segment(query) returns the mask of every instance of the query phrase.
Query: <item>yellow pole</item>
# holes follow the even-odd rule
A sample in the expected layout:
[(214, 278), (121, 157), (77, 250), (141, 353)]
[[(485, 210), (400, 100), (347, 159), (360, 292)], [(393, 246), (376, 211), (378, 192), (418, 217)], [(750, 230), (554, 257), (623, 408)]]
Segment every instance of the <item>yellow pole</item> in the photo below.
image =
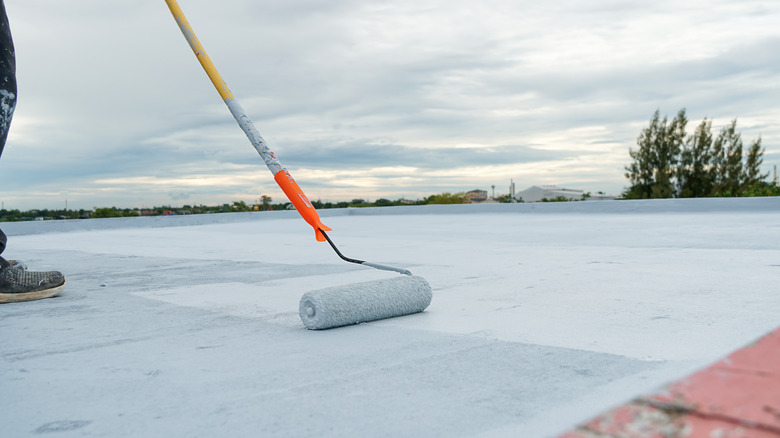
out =
[(185, 37), (200, 63), (222, 98), (233, 100), (234, 96), (231, 92), (207, 54), (188, 22), (176, 0), (165, 0), (175, 19)]
[(176, 0), (165, 0), (179, 27), (199, 61), (235, 119), (265, 162), (277, 183), (305, 221), (314, 228), (315, 236), (318, 241), (327, 240), (322, 231), (327, 231), (332, 229), (322, 224), (316, 210), (287, 170), (282, 167), (277, 157), (269, 148), (243, 109), (236, 100), (202, 46), (178, 4)]

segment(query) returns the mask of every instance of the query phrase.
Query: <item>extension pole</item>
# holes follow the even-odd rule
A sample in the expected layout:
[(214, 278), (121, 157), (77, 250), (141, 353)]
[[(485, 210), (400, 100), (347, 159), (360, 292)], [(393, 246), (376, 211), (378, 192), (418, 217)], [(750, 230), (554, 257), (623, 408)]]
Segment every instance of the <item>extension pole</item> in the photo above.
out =
[(235, 119), (274, 176), (276, 182), (306, 222), (314, 228), (316, 239), (320, 241), (327, 241), (322, 231), (330, 231), (330, 228), (321, 223), (319, 216), (316, 210), (287, 170), (283, 168), (277, 157), (270, 149), (229, 89), (202, 46), (178, 4), (176, 0), (165, 0), (179, 27), (208, 76)]

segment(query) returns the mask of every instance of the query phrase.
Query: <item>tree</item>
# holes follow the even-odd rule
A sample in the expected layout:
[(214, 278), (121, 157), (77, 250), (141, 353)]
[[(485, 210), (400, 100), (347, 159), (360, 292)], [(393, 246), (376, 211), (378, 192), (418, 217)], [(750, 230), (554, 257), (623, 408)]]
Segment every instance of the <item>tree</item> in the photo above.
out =
[(542, 202), (565, 202), (576, 201), (576, 199), (571, 199), (567, 197), (562, 195), (559, 195), (554, 198), (549, 199), (547, 198), (543, 198), (539, 201)]
[(96, 208), (94, 212), (91, 216), (93, 218), (101, 218), (122, 217), (123, 213), (115, 207), (109, 208)]
[(634, 199), (684, 197), (729, 196), (747, 196), (746, 189), (751, 188), (751, 193), (766, 192), (761, 185), (769, 174), (761, 174), (760, 167), (763, 161), (763, 150), (760, 137), (752, 143), (745, 157), (741, 134), (736, 130), (737, 118), (724, 127), (713, 140), (712, 121), (705, 118), (698, 126), (693, 135), (686, 137), (685, 129), (687, 120), (684, 109), (679, 111), (676, 117), (669, 123), (666, 118), (660, 119), (659, 111), (655, 112), (648, 127), (643, 130), (637, 140), (638, 150), (628, 150), (633, 162), (624, 168), (631, 185), (624, 191), (623, 198)]
[(375, 206), (391, 206), (395, 204), (391, 201), (387, 199), (383, 198), (378, 198), (374, 203)]
[(657, 146), (656, 159), (657, 172), (656, 173), (656, 182), (652, 189), (651, 194), (653, 198), (669, 198), (675, 196), (675, 186), (673, 179), (676, 172), (676, 167), (679, 162), (679, 157), (685, 141), (685, 131), (687, 123), (687, 118), (685, 113), (685, 109), (681, 109), (671, 123), (666, 129), (661, 131), (662, 135)]
[(245, 201), (234, 201), (232, 205), (229, 208), (230, 211), (235, 212), (246, 212), (251, 211), (251, 208), (247, 205)]
[(463, 192), (453, 194), (446, 192), (439, 194), (430, 196), (424, 200), (426, 204), (460, 204), (467, 203), (468, 199)]
[(743, 156), (743, 145), (740, 133), (736, 131), (736, 125), (737, 121), (735, 118), (731, 124), (723, 128), (719, 136), (725, 156), (722, 163), (721, 183), (719, 189), (719, 193), (714, 194), (717, 196), (738, 196), (742, 187), (743, 175), (742, 154)]
[(707, 196), (722, 196), (722, 194), (725, 190), (726, 156), (722, 131), (714, 140), (712, 145), (711, 164), (709, 170), (709, 177), (712, 184), (710, 192)]
[(768, 177), (769, 173), (761, 175), (760, 167), (763, 162), (763, 156), (764, 150), (761, 145), (761, 137), (760, 137), (752, 143), (748, 151), (744, 170), (743, 189), (746, 189), (754, 186)]
[(504, 194), (506, 195), (501, 195), (496, 198), (496, 200), (500, 203), (509, 203), (522, 202), (522, 199), (518, 201), (513, 198), (510, 194)]
[(759, 181), (748, 187), (743, 191), (743, 196), (750, 197), (780, 196), (780, 187), (776, 182), (768, 183), (764, 181)]
[(266, 195), (261, 195), (260, 199), (264, 211), (270, 211), (274, 209), (271, 205), (272, 199), (270, 196)]
[(660, 111), (656, 110), (648, 127), (643, 130), (637, 140), (638, 150), (630, 149), (629, 153), (634, 162), (625, 168), (627, 177), (632, 184), (623, 195), (627, 198), (638, 199), (673, 197), (675, 193), (674, 179), (681, 149), (685, 140), (685, 130), (687, 123), (685, 109), (681, 109), (673, 120), (669, 123), (666, 116), (660, 121)]
[(686, 142), (681, 153), (680, 163), (677, 174), (678, 184), (678, 192), (680, 197), (705, 197), (710, 195), (713, 183), (710, 171), (712, 163), (712, 134), (711, 129), (712, 121), (705, 118), (697, 127), (693, 135)]
[(649, 198), (651, 194), (652, 186), (654, 182), (654, 172), (652, 154), (652, 150), (655, 139), (658, 137), (660, 112), (657, 109), (650, 121), (650, 125), (641, 132), (637, 140), (639, 150), (629, 149), (629, 155), (634, 161), (624, 169), (627, 171), (624, 175), (628, 178), (631, 185), (624, 194), (624, 198), (637, 199), (642, 199)]

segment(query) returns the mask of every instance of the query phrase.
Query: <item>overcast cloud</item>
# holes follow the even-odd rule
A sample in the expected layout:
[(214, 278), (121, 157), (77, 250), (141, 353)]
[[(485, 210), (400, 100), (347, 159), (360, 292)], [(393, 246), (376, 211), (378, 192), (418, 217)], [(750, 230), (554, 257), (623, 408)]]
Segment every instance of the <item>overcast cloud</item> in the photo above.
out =
[[(496, 186), (496, 194), (506, 193), (511, 178), (521, 190), (531, 185), (548, 184), (619, 194), (626, 184), (623, 167), (629, 162), (628, 152), (656, 109), (672, 118), (681, 107), (688, 110), (690, 132), (706, 116), (718, 130), (736, 116), (746, 144), (760, 135), (766, 148), (764, 171), (780, 163), (780, 26), (780, 3), (765, 1), (550, 1), (545, 3), (521, 1), (334, 1), (180, 0), (180, 5), (224, 79), (277, 155), (312, 199), (407, 198)], [(269, 172), (234, 121), (185, 42), (163, 0), (110, 2), (102, 0), (5, 0), (16, 47), (19, 100), (7, 146), (0, 161), (0, 198), (6, 208), (63, 208), (91, 208), (97, 206), (141, 207), (257, 200), (262, 193), (283, 200)]]

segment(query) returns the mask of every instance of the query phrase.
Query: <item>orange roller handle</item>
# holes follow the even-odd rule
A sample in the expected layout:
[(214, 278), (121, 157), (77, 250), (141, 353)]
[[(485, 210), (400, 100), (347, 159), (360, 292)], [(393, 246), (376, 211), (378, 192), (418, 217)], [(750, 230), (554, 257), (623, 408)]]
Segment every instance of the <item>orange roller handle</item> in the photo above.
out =
[(327, 241), (321, 230), (330, 231), (330, 228), (322, 224), (317, 212), (287, 170), (284, 169), (276, 156), (270, 149), (229, 89), (197, 38), (192, 28), (183, 13), (176, 0), (165, 0), (187, 41), (204, 69), (237, 122), (257, 151), (262, 157), (277, 183), (304, 219), (308, 223), (315, 229), (315, 233), (317, 241)]
[(274, 179), (304, 220), (314, 228), (317, 241), (327, 241), (321, 230), (328, 231), (332, 229), (322, 224), (316, 210), (287, 170), (281, 170), (274, 175)]

